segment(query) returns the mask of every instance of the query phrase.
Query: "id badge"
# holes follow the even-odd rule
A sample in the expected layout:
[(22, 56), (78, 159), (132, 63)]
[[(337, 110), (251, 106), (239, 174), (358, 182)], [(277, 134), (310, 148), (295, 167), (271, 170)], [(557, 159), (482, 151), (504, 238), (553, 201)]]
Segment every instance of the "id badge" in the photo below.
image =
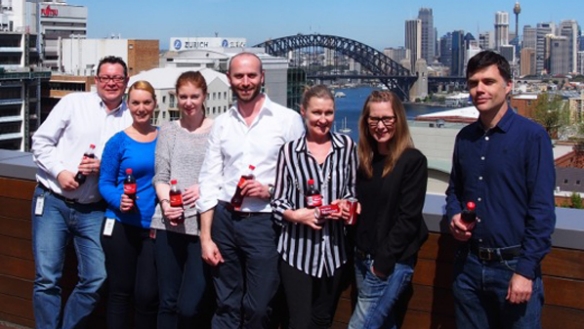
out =
[(40, 216), (43, 214), (45, 197), (43, 196), (45, 195), (39, 195), (36, 200), (35, 209), (35, 214), (36, 216)]
[(106, 218), (106, 221), (104, 226), (103, 235), (106, 236), (111, 236), (113, 232), (115, 221), (115, 219), (110, 218)]

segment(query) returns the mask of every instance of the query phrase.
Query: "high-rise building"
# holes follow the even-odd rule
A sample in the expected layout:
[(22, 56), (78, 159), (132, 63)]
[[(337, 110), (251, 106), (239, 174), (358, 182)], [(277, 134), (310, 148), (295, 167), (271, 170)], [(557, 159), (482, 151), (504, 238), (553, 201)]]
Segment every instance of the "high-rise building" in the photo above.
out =
[(422, 22), (418, 18), (413, 20), (406, 20), (405, 25), (405, 48), (410, 49), (410, 69), (412, 73), (415, 68), (415, 64), (418, 59), (421, 58), (422, 46)]
[(577, 66), (577, 61), (576, 54), (578, 50), (578, 23), (574, 20), (565, 20), (560, 23), (559, 30), (559, 35), (567, 38), (569, 57), (568, 61), (569, 63), (569, 69), (566, 73), (575, 71)]
[(507, 12), (499, 11), (495, 15), (495, 49), (498, 50), (501, 45), (509, 45), (509, 15)]
[(525, 48), (536, 49), (537, 39), (537, 29), (536, 27), (532, 27), (529, 25), (525, 25), (523, 29), (523, 39), (522, 46), (523, 50)]
[(394, 61), (398, 63), (405, 59), (409, 60), (410, 58), (410, 50), (404, 47), (401, 47), (397, 48), (384, 48), (383, 53)]
[(544, 23), (538, 23), (536, 29), (536, 74), (539, 75), (549, 70), (546, 64), (549, 56), (546, 50), (546, 36), (549, 34), (555, 34), (555, 24), (551, 22)]
[(535, 49), (531, 48), (525, 48), (525, 47), (521, 50), (520, 67), (520, 75), (523, 76), (530, 75), (534, 75), (536, 74), (535, 69)]
[(464, 76), (465, 58), (465, 54), (466, 50), (465, 45), (465, 39), (464, 41), (465, 34), (463, 30), (452, 31), (452, 61), (450, 71), (452, 76)]
[(577, 73), (581, 75), (584, 75), (584, 51), (578, 51), (577, 54)]
[(483, 32), (479, 33), (479, 46), (484, 50), (494, 49), (494, 40), (491, 31), (485, 31), (487, 32)]
[(570, 55), (571, 49), (569, 41), (567, 37), (563, 36), (556, 36), (549, 33), (546, 38), (547, 49), (549, 49), (549, 66), (549, 74), (551, 75), (566, 74), (571, 72), (570, 68), (571, 64)]
[(421, 30), (421, 57), (425, 59), (428, 66), (434, 61), (435, 53), (435, 31), (433, 23), (433, 13), (431, 8), (421, 8), (418, 15), (418, 19), (421, 20), (422, 25)]
[(516, 61), (515, 54), (515, 46), (513, 45), (501, 45), (499, 49), (500, 54), (513, 66), (514, 65)]
[(452, 33), (448, 32), (441, 38), (440, 39), (440, 61), (444, 66), (449, 68), (450, 70), (452, 63)]
[(582, 35), (578, 37), (578, 46), (579, 44), (578, 49), (580, 51), (584, 51), (584, 35)]

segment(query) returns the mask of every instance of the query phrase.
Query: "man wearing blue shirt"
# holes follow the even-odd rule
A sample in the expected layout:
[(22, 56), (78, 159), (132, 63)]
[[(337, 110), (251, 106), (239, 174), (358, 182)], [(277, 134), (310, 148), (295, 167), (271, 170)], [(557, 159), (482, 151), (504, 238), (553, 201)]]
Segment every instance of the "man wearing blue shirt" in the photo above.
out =
[[(555, 173), (551, 141), (543, 127), (515, 113), (507, 104), (507, 96), (513, 87), (509, 64), (503, 56), (491, 51), (483, 51), (470, 59), (467, 68), (467, 83), (473, 103), (479, 112), (479, 120), (462, 129), (457, 136), (453, 156), (453, 163), (447, 195), (447, 215), (450, 220), (450, 230), (455, 239), (465, 242), (455, 260), (453, 291), (455, 302), (455, 315), (458, 328), (540, 328), (540, 317), (543, 304), (543, 292), (540, 263), (551, 247), (551, 237), (555, 224), (553, 187), (555, 183)], [(475, 202), (477, 219), (469, 224), (461, 219), (461, 212), (469, 201)]]

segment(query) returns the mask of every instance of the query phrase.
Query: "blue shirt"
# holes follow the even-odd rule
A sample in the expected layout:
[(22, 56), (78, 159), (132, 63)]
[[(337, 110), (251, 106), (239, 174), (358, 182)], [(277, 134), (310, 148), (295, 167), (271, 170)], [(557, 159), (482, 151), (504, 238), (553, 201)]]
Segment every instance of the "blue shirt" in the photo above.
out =
[(555, 183), (555, 172), (551, 141), (543, 127), (517, 114), (509, 108), (496, 126), (486, 131), (479, 120), (462, 129), (457, 136), (453, 156), (453, 163), (446, 200), (448, 218), (460, 213), (464, 204), (470, 200), (476, 203), (477, 222), (472, 234), (472, 242), (481, 247), (494, 248), (522, 246), (515, 272), (533, 280), (538, 272), (539, 264), (551, 247), (551, 235), (555, 226), (555, 209), (553, 192)]
[[(152, 183), (155, 172), (155, 149), (157, 138), (150, 142), (138, 142), (129, 137), (125, 132), (121, 131), (112, 137), (106, 144), (102, 157), (100, 169), (99, 188), (103, 198), (108, 204), (105, 214), (106, 218), (112, 218), (124, 223), (149, 229), (157, 201), (155, 190)], [(120, 212), (121, 197), (123, 193), (123, 182), (126, 176), (126, 168), (132, 168), (137, 186), (135, 207), (138, 211), (126, 212)]]

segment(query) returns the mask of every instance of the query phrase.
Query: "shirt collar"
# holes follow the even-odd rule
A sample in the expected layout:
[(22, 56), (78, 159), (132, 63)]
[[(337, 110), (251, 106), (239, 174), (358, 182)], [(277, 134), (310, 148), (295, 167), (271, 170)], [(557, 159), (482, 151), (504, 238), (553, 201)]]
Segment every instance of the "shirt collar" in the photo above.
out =
[[(345, 147), (345, 143), (344, 139), (339, 136), (339, 135), (335, 133), (329, 132), (331, 136), (331, 140), (333, 151), (335, 150), (333, 149), (341, 149)], [(307, 149), (306, 134), (303, 134), (303, 135), (300, 139), (298, 144), (296, 148), (296, 152), (303, 152), (307, 153), (308, 151)]]
[[(263, 114), (261, 113), (266, 112), (270, 114), (273, 114), (272, 106), (272, 102), (267, 95), (268, 94), (263, 94), (264, 98), (264, 100), (261, 108), (258, 113), (258, 115)], [(229, 110), (231, 114), (232, 115), (236, 117), (240, 115), (238, 111), (238, 107), (237, 102), (231, 106)]]
[(119, 106), (110, 111), (108, 111), (108, 109), (106, 105), (97, 92), (95, 94), (96, 97), (99, 101), (100, 107), (104, 109), (108, 115), (116, 115), (119, 113), (123, 113), (123, 111), (127, 108), (127, 104), (124, 98), (122, 100)]
[[(499, 121), (496, 126), (491, 129), (497, 129), (501, 131), (502, 132), (508, 132), (511, 126), (513, 120), (516, 114), (513, 108), (508, 103), (508, 107), (505, 114), (504, 115)], [(487, 131), (484, 126), (479, 116), (478, 122), (477, 129), (480, 129), (482, 133), (483, 132)]]

